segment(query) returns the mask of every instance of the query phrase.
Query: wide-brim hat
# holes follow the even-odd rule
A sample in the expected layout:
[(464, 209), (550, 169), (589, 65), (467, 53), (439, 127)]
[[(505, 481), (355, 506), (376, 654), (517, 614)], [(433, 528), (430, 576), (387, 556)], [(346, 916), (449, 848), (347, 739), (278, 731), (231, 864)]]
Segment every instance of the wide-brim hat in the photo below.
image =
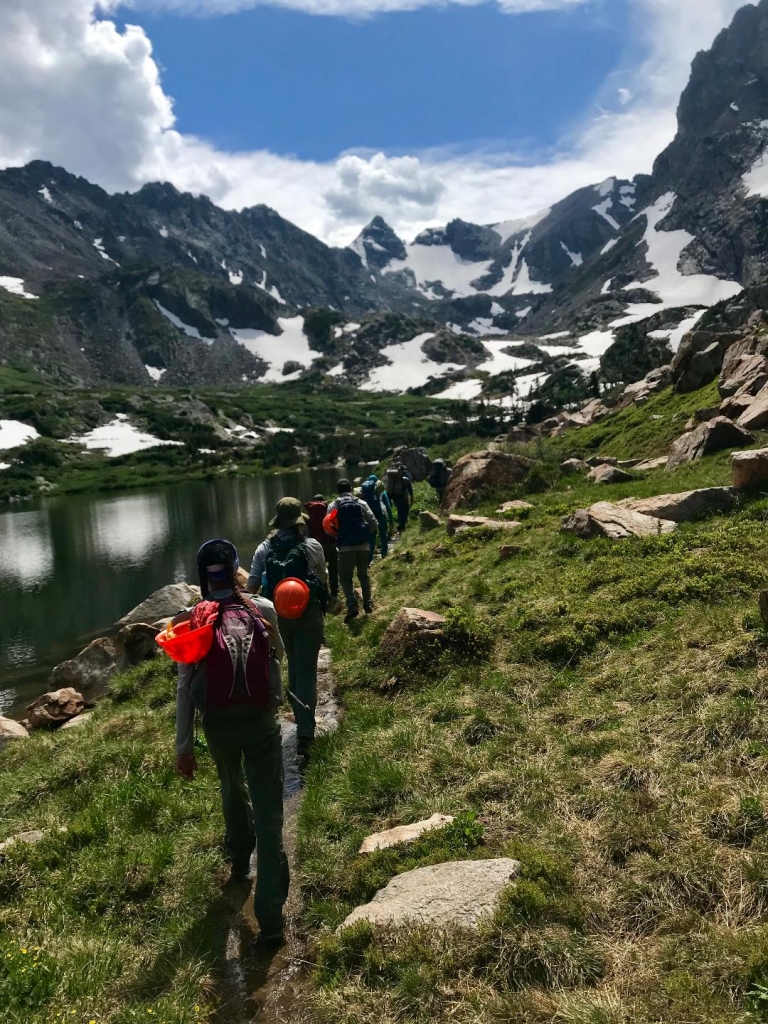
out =
[(270, 522), (270, 527), (278, 529), (287, 529), (300, 524), (305, 524), (309, 521), (307, 516), (303, 511), (303, 507), (299, 499), (287, 497), (282, 499), (277, 503), (276, 510), (276, 514)]

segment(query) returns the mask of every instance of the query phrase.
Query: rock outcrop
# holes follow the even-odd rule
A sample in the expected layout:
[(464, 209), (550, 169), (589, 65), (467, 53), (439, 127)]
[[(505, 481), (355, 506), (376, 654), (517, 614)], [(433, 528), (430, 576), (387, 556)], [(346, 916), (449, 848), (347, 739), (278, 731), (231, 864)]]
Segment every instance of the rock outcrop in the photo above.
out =
[(181, 611), (197, 603), (200, 599), (200, 592), (199, 587), (183, 583), (175, 583), (167, 586), (154, 593), (120, 619), (118, 625), (122, 626), (137, 623), (151, 624), (161, 619), (178, 614)]
[(597, 484), (614, 484), (628, 482), (634, 479), (631, 474), (622, 469), (617, 466), (606, 464), (595, 467), (588, 475), (588, 479)]
[(480, 528), (484, 528), (494, 530), (511, 530), (520, 528), (521, 522), (506, 520), (500, 521), (485, 517), (454, 515), (449, 516), (447, 524), (447, 532), (449, 536), (453, 536), (460, 531)]
[(469, 454), (458, 460), (453, 470), (446, 492), (444, 507), (449, 511), (474, 505), (486, 494), (512, 486), (524, 480), (533, 464), (529, 459), (492, 450), (484, 450)]
[(535, 507), (532, 504), (523, 500), (514, 500), (503, 503), (496, 511), (497, 514), (503, 514), (515, 512), (522, 512), (529, 511)]
[(564, 461), (560, 466), (560, 472), (564, 475), (569, 476), (587, 472), (588, 468), (588, 464), (582, 460), (576, 458), (572, 458)]
[(57, 690), (46, 693), (28, 706), (30, 728), (54, 728), (71, 719), (75, 718), (85, 710), (86, 706), (83, 696), (72, 688), (62, 688)]
[(757, 450), (734, 453), (731, 460), (733, 479), (733, 486), (738, 490), (750, 490), (768, 484), (768, 447)]
[(666, 470), (671, 470), (685, 463), (698, 460), (706, 455), (731, 447), (742, 447), (755, 442), (753, 435), (724, 417), (720, 416), (699, 425), (695, 430), (684, 434), (674, 442), (671, 448)]
[(587, 509), (578, 510), (572, 515), (562, 520), (561, 527), (562, 532), (571, 533), (582, 538), (605, 537), (611, 539), (621, 539), (632, 536), (654, 536), (672, 533), (677, 529), (677, 523), (646, 515), (606, 502), (599, 502)]
[[(755, 397), (748, 400), (743, 410), (738, 417), (736, 424), (746, 430), (764, 429), (768, 424), (768, 389), (764, 389)], [(730, 401), (736, 403), (740, 399), (736, 397)]]
[(359, 849), (361, 855), (369, 854), (376, 851), (414, 842), (427, 832), (444, 827), (455, 821), (453, 816), (437, 813), (428, 819), (407, 825), (398, 826), (388, 830), (374, 834), (366, 838)]
[(678, 523), (692, 521), (714, 513), (732, 511), (738, 502), (733, 491), (726, 487), (713, 487), (670, 494), (666, 494), (643, 499), (628, 498), (617, 502), (617, 506), (649, 516)]
[(53, 669), (49, 682), (54, 689), (72, 688), (90, 693), (104, 689), (110, 680), (118, 671), (114, 638), (98, 638), (92, 642), (74, 658), (60, 664)]
[(646, 472), (654, 470), (654, 469), (666, 467), (668, 460), (668, 455), (644, 460), (637, 463), (635, 469), (639, 472)]
[(419, 514), (419, 519), (420, 529), (424, 532), (430, 531), (436, 529), (441, 525), (439, 516), (429, 511), (424, 511)]
[(405, 445), (394, 449), (388, 462), (402, 464), (412, 475), (415, 482), (422, 482), (429, 477), (432, 466), (432, 461), (425, 448), (409, 448)]
[(376, 927), (393, 928), (410, 925), (421, 925), (437, 929), (454, 928), (476, 931), (482, 919), (492, 914), (503, 890), (517, 879), (520, 869), (519, 862), (509, 859), (452, 862), (421, 868), (396, 876), (384, 889), (380, 890), (369, 904), (354, 910), (344, 922), (342, 928), (350, 927), (361, 921), (367, 921)]
[(26, 728), (20, 723), (4, 716), (0, 716), (0, 750), (8, 743), (17, 740), (22, 740), (28, 738), (29, 734)]
[(405, 607), (399, 612), (381, 638), (377, 658), (381, 663), (394, 664), (415, 654), (420, 650), (425, 637), (430, 640), (435, 633), (439, 633), (446, 624), (446, 618), (436, 613), (420, 609)]

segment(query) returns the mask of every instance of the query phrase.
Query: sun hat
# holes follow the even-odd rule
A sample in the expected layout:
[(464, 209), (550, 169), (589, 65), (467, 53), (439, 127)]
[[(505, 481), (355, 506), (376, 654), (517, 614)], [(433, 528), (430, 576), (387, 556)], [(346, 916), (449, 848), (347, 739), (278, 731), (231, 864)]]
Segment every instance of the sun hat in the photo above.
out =
[(276, 514), (270, 522), (270, 527), (278, 529), (287, 529), (300, 524), (304, 524), (308, 522), (308, 517), (302, 510), (302, 505), (298, 498), (285, 497), (278, 502), (276, 508)]

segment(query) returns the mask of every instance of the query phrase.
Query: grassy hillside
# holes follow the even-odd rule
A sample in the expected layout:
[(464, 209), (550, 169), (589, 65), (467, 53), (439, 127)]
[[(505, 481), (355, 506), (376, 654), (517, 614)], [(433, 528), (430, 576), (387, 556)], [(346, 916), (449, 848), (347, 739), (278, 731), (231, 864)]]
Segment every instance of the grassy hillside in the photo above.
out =
[[(348, 629), (332, 618), (327, 627), (345, 716), (339, 733), (319, 743), (300, 817), (298, 851), (307, 925), (315, 935), (311, 1018), (321, 1024), (513, 1024), (757, 1024), (768, 1019), (768, 690), (768, 637), (757, 612), (756, 591), (768, 586), (768, 494), (742, 498), (735, 513), (681, 526), (676, 535), (616, 542), (579, 540), (559, 533), (560, 517), (597, 499), (661, 493), (730, 482), (727, 452), (669, 474), (658, 471), (637, 482), (602, 488), (556, 474), (559, 457), (600, 447), (603, 454), (650, 455), (640, 415), (655, 432), (664, 408), (672, 420), (708, 403), (705, 393), (677, 400), (669, 394), (546, 446), (548, 460), (530, 483), (501, 497), (527, 497), (535, 506), (513, 535), (421, 533), (414, 524), (391, 557), (376, 566), (376, 612)], [(47, 833), (39, 845), (12, 850), (0, 864), (0, 1003), (10, 1024), (130, 1024), (148, 1020), (180, 1024), (227, 1020), (221, 978), (228, 917), (215, 780), (207, 756), (196, 784), (185, 787), (172, 776), (173, 677), (160, 660), (119, 679), (87, 728), (33, 738), (0, 751), (0, 838), (35, 827)], [(417, 929), (382, 938), (363, 926), (337, 936), (335, 926), (398, 873), (426, 863), (504, 855), (520, 859), (523, 873), (479, 936), (436, 935)], [(437, 610), (449, 617), (445, 644), (407, 662), (381, 663), (377, 641), (403, 604)], [(457, 815), (456, 823), (411, 847), (358, 858), (359, 841), (374, 830), (430, 816), (435, 810)], [(417, 508), (434, 508), (428, 488), (418, 488)], [(499, 559), (501, 541), (514, 546), (510, 559)]]
[[(310, 920), (320, 928), (316, 973), (318, 1019), (337, 1022), (566, 1022), (570, 1024), (731, 1024), (768, 1019), (768, 722), (765, 715), (768, 638), (756, 611), (756, 591), (768, 585), (768, 497), (743, 499), (736, 513), (682, 526), (675, 536), (614, 542), (578, 540), (559, 533), (560, 517), (599, 498), (645, 495), (731, 481), (725, 453), (673, 474), (656, 473), (641, 482), (606, 488), (560, 481), (553, 490), (528, 496), (535, 506), (517, 533), (503, 537), (480, 531), (453, 538), (411, 529), (395, 555), (377, 570), (377, 611), (349, 640), (336, 622), (331, 639), (347, 715), (341, 732), (321, 750), (301, 814), (301, 853)], [(523, 874), (477, 939), (412, 930), (387, 938), (363, 925), (338, 937), (332, 929), (401, 870), (458, 857), (519, 857)], [(444, 612), (450, 620), (448, 645), (408, 665), (380, 665), (376, 653), (379, 636), (403, 604)], [(627, 457), (657, 454), (644, 435), (642, 416), (689, 414), (670, 393), (644, 407), (558, 441), (562, 453), (595, 449)], [(355, 850), (371, 831), (430, 816), (435, 810), (459, 816), (459, 824), (408, 849), (358, 858)], [(501, 541), (515, 545), (509, 561), (498, 558)], [(707, 404), (702, 394), (684, 401), (692, 409)], [(491, 514), (498, 503), (491, 500), (477, 511)], [(421, 489), (420, 506), (430, 507), (431, 497)]]

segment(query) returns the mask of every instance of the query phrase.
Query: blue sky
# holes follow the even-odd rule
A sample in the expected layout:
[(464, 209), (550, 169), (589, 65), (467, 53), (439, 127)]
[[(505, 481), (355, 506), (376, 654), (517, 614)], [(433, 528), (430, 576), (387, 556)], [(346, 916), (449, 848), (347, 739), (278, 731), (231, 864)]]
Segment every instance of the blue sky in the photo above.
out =
[(585, 8), (509, 16), (492, 4), (469, 7), (446, 7), (376, 15), (363, 20), (317, 16), (269, 6), (218, 17), (202, 17), (132, 11), (124, 20), (142, 25), (151, 39), (167, 93), (174, 98), (178, 128), (228, 150), (267, 149), (312, 160), (329, 160), (348, 149), (384, 149), (392, 154), (448, 146), (468, 148), (509, 142), (527, 152), (549, 151), (592, 103), (625, 54), (631, 13), (625, 0)]

